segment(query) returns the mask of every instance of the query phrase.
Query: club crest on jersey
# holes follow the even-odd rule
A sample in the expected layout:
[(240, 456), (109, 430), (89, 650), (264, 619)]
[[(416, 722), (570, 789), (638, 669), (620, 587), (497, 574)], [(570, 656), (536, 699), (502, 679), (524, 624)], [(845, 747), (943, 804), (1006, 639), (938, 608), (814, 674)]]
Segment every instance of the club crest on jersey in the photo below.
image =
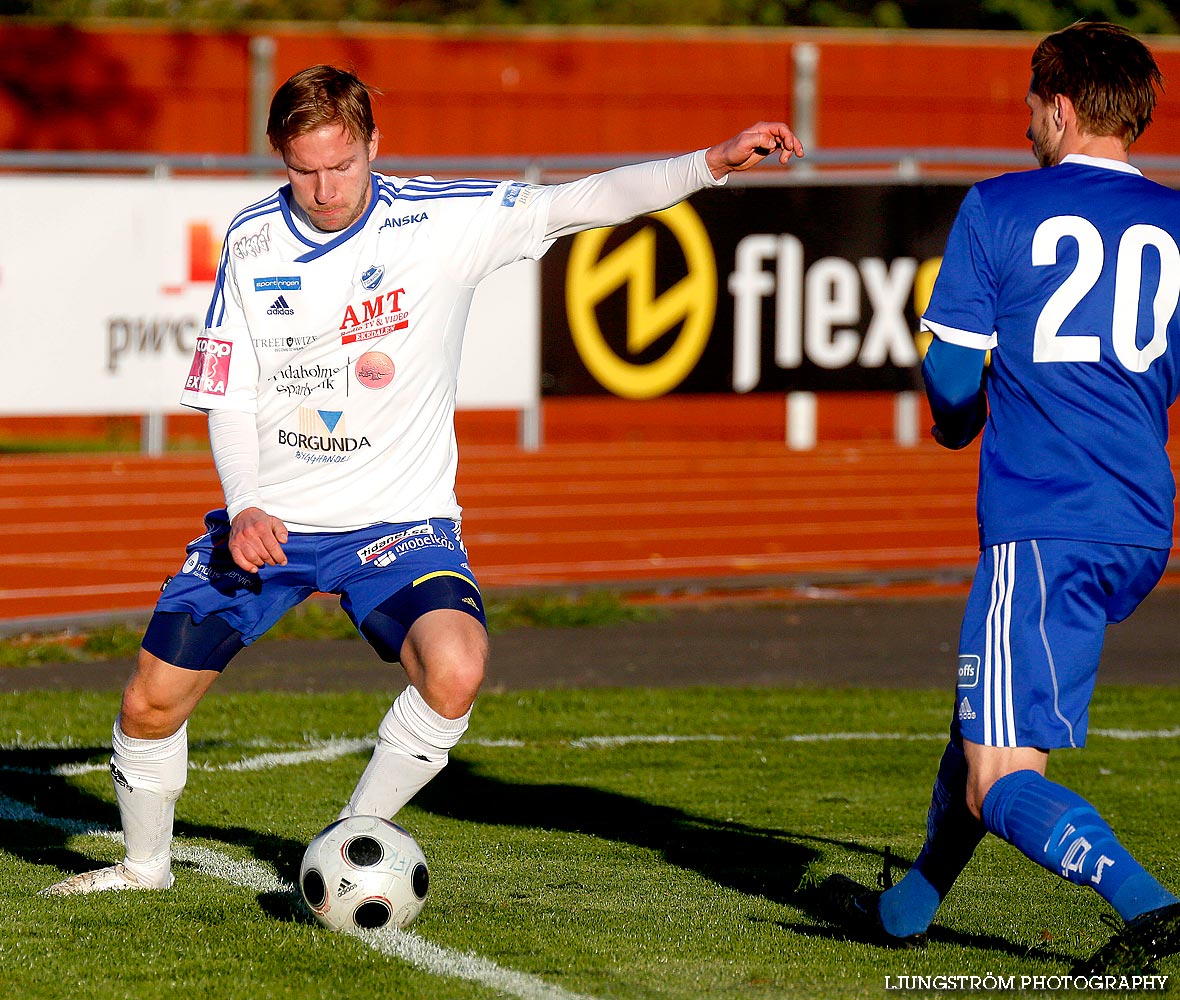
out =
[(271, 244), (269, 228), (269, 223), (266, 223), (259, 232), (242, 238), (234, 242), (232, 249), (234, 256), (243, 260), (249, 257), (256, 257), (270, 252)]
[(362, 286), (368, 290), (375, 290), (380, 284), (385, 273), (385, 269), (384, 265), (374, 265), (365, 270), (362, 274), (360, 279)]
[(406, 289), (400, 287), (370, 299), (363, 300), (359, 305), (349, 304), (346, 308), (339, 328), (342, 344), (350, 344), (386, 336), (395, 332), (407, 329), (409, 325), (409, 311), (403, 307), (402, 298)]

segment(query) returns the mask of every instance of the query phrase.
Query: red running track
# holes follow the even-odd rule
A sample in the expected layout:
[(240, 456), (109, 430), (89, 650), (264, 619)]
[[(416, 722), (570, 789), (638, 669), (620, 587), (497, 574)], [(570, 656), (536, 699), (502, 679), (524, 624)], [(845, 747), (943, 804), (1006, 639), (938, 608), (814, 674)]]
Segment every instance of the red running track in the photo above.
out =
[[(662, 590), (816, 582), (827, 579), (965, 573), (975, 562), (974, 497), (977, 451), (951, 453), (926, 443), (910, 449), (879, 442), (824, 445), (808, 453), (792, 452), (777, 442), (659, 442), (558, 443), (531, 454), (510, 445), (467, 445), (462, 451), (457, 495), (465, 508), (464, 533), (472, 564), (485, 590), (563, 586)], [(221, 503), (219, 485), (206, 452), (152, 458), (135, 455), (0, 456), (0, 623), (151, 608), (163, 578), (179, 568), (186, 542), (201, 533), (203, 512)]]
[[(464, 536), (483, 589), (598, 587), (657, 593), (819, 585), (828, 582), (965, 579), (977, 553), (974, 514), (977, 447), (953, 454), (926, 442), (910, 449), (883, 442), (824, 444), (810, 452), (793, 452), (774, 442), (671, 442), (557, 443), (531, 454), (510, 445), (466, 445), (462, 450), (457, 494), (465, 509)], [(132, 454), (73, 456), (0, 456), (0, 620), (5, 626), (151, 607), (164, 577), (180, 567), (186, 542), (201, 533), (203, 512), (221, 503), (220, 488), (207, 452), (151, 458)]]

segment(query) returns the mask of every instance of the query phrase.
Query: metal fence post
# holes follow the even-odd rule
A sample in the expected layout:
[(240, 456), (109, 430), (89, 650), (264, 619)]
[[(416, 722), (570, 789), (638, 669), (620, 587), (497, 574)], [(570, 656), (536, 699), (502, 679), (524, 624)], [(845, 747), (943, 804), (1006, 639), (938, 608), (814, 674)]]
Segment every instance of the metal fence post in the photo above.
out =
[(250, 71), (249, 113), (249, 149), (253, 155), (263, 156), (270, 152), (266, 131), (270, 103), (274, 89), (274, 62), (277, 45), (272, 36), (251, 36), (249, 43)]
[[(818, 46), (811, 43), (801, 43), (793, 46), (791, 52), (794, 69), (792, 92), (792, 115), (791, 128), (802, 143), (806, 154), (816, 149), (816, 136), (818, 96), (817, 74), (820, 55)], [(792, 170), (811, 170), (811, 162), (806, 157), (792, 166)]]

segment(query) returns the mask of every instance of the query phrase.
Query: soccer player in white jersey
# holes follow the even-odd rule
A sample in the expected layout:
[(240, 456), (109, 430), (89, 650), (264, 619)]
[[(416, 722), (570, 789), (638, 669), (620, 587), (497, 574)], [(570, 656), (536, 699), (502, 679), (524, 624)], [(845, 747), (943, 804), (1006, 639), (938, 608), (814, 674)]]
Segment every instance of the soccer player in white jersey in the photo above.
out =
[(269, 109), (268, 138), (284, 160), (289, 184), (238, 214), (229, 227), (207, 318), (181, 400), (208, 413), (211, 448), (226, 498), (161, 594), (113, 728), (111, 768), (125, 840), (124, 862), (76, 875), (42, 891), (54, 895), (171, 886), (170, 854), (174, 809), (187, 773), (187, 718), (232, 657), (274, 624), (284, 612), (315, 592), (340, 594), (342, 606), (383, 660), (402, 663), (409, 683), (380, 723), (375, 751), (341, 814), (392, 816), (443, 767), (464, 731), (484, 673), (488, 647), (482, 600), (460, 536), (460, 509), (454, 493), (457, 454), (453, 423), (457, 375), (468, 308), (478, 281), (504, 264), (542, 256), (557, 238), (662, 209), (776, 153), (781, 165), (804, 150), (785, 123), (762, 121), (716, 146), (670, 159), (622, 167), (561, 185), (384, 176), (370, 170), (380, 142), (367, 86), (351, 73), (318, 65), (298, 73), (279, 88)]
[(1078, 23), (1043, 40), (1032, 55), (1028, 133), (1040, 170), (1010, 174), (975, 185), (961, 205), (922, 326), (934, 335), (922, 369), (940, 443), (960, 449), (982, 432), (978, 500), (981, 555), (962, 624), (953, 722), (934, 786), (924, 848), (901, 882), (872, 892), (837, 874), (824, 885), (838, 911), (879, 943), (910, 947), (922, 943), (935, 912), (987, 830), (1068, 881), (1095, 889), (1123, 919), (1125, 926), (1078, 969), (1139, 970), (1180, 947), (1180, 902), (1132, 857), (1089, 801), (1044, 777), (1050, 749), (1083, 746), (1105, 628), (1128, 617), (1161, 577), (1171, 549), (1175, 485), (1167, 453), (1168, 409), (1180, 387), (1180, 193), (1147, 180), (1129, 162), (1129, 147), (1151, 120), (1161, 76), (1149, 49), (1123, 29), (1107, 23)]

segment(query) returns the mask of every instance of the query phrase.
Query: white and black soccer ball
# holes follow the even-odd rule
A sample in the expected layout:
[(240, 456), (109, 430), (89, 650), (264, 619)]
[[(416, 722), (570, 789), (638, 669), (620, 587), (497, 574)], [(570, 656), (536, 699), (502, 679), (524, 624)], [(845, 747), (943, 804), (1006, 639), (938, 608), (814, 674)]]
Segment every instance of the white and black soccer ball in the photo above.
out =
[(306, 848), (300, 871), (300, 887), (304, 900), (320, 923), (334, 931), (355, 931), (390, 926), (404, 928), (414, 921), (423, 907), (429, 887), (429, 873), (424, 853), (412, 835), (393, 822), (374, 816), (353, 816), (334, 822), (319, 833)]

